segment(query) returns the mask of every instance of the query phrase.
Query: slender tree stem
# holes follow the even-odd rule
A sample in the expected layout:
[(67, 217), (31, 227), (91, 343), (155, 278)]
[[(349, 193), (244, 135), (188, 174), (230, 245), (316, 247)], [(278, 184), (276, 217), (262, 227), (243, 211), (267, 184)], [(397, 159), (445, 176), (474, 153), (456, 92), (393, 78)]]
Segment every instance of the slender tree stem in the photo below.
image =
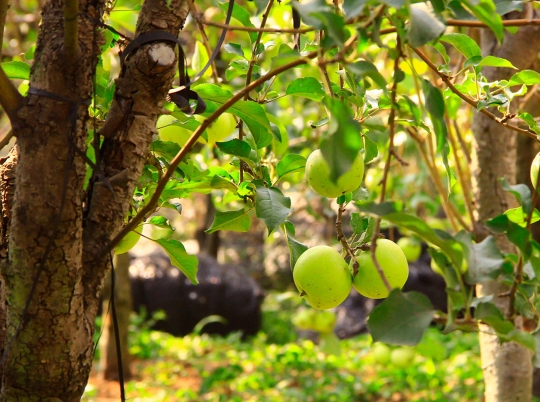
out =
[[(396, 47), (399, 53), (394, 62), (394, 78), (391, 90), (391, 108), (388, 122), (389, 128), (389, 148), (383, 173), (381, 193), (380, 195), (379, 202), (382, 203), (386, 197), (386, 188), (388, 175), (394, 151), (395, 123), (398, 77), (399, 64), (403, 54), (400, 39), (398, 35)], [(388, 291), (391, 292), (392, 288), (385, 274), (376, 257), (377, 239), (379, 237), (381, 218), (377, 218), (375, 228), (372, 235), (370, 243), (370, 249), (371, 257), (380, 277)]]
[[(200, 18), (194, 18), (202, 37), (203, 43), (208, 54), (208, 55), (212, 55), (212, 50), (210, 45), (209, 40), (202, 22)], [(200, 12), (196, 5), (192, 0), (188, 0), (191, 12), (194, 17), (200, 14)], [(215, 83), (219, 83), (219, 78), (217, 72), (215, 61), (212, 61), (211, 69), (213, 78)]]
[(64, 13), (64, 47), (67, 65), (72, 65), (69, 63), (75, 63), (78, 52), (78, 0), (65, 0)]

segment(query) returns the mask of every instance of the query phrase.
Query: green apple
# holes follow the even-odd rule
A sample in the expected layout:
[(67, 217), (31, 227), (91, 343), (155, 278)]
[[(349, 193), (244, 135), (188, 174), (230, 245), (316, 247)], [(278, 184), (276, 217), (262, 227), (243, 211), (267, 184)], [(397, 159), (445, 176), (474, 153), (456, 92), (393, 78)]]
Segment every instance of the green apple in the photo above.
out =
[(411, 365), (413, 361), (415, 356), (415, 351), (411, 348), (401, 347), (393, 350), (390, 356), (390, 361), (397, 367), (402, 368), (406, 368)]
[(322, 333), (332, 332), (334, 328), (336, 321), (336, 316), (333, 312), (329, 311), (319, 311), (315, 316), (313, 324), (313, 330)]
[(312, 307), (322, 310), (333, 308), (342, 303), (349, 295), (352, 284), (352, 279), (347, 264), (338, 251), (328, 246), (321, 245), (313, 247), (305, 251), (298, 259), (294, 267), (293, 274), (294, 282), (300, 293)]
[[(378, 262), (392, 289), (397, 288), (402, 288), (408, 277), (409, 271), (407, 259), (400, 247), (395, 243), (386, 239), (378, 239), (375, 254)], [(389, 293), (371, 257), (371, 251), (359, 251), (356, 258), (359, 264), (358, 273), (353, 280), (353, 285), (358, 292), (364, 296), (375, 299), (386, 298)], [(351, 259), (350, 268), (352, 273), (352, 261)]]
[[(430, 264), (431, 269), (436, 273), (442, 276), (443, 276), (443, 271), (436, 261), (432, 257)], [(467, 260), (463, 259), (460, 272), (464, 275), (468, 268)]]
[(376, 343), (373, 347), (372, 353), (374, 358), (377, 363), (384, 365), (388, 364), (390, 360), (391, 354), (391, 349), (386, 345), (382, 343)]
[(397, 244), (402, 250), (405, 255), (408, 262), (415, 262), (420, 257), (421, 253), (421, 245), (419, 241), (413, 238), (409, 237), (401, 237), (397, 242)]
[(364, 172), (364, 161), (361, 153), (358, 154), (352, 165), (350, 170), (338, 178), (337, 183), (330, 179), (330, 169), (320, 150), (314, 150), (307, 159), (305, 171), (307, 180), (310, 187), (320, 195), (330, 198), (335, 198), (347, 193), (351, 192), (357, 189), (361, 184)]
[(538, 181), (538, 176), (540, 168), (540, 153), (538, 154), (537, 154), (533, 161), (531, 165), (530, 172), (531, 181), (534, 188), (536, 188), (536, 185)]
[[(182, 148), (194, 132), (178, 125), (172, 124), (178, 120), (172, 115), (163, 115), (159, 117), (157, 124), (160, 139), (163, 141), (176, 142), (174, 143), (178, 143)], [(204, 139), (200, 138), (199, 137), (198, 142), (205, 143)]]
[(217, 119), (207, 130), (208, 133), (209, 143), (213, 143), (222, 141), (234, 133), (237, 123), (233, 115), (229, 113), (222, 113)]
[(127, 252), (133, 248), (137, 244), (141, 237), (140, 233), (142, 233), (143, 225), (139, 225), (134, 231), (129, 232), (121, 239), (114, 252), (116, 254), (123, 254)]
[(312, 309), (302, 309), (295, 314), (292, 319), (293, 324), (301, 330), (312, 330), (314, 326), (315, 316), (316, 311)]

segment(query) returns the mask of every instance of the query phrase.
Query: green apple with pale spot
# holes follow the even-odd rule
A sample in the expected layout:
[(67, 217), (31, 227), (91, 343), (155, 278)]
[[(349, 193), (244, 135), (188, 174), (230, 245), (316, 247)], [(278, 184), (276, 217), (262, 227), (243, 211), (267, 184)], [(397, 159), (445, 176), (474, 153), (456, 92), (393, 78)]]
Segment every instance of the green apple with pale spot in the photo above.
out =
[(352, 278), (347, 264), (339, 252), (328, 246), (320, 245), (311, 248), (305, 251), (298, 259), (294, 267), (293, 274), (294, 282), (300, 293), (311, 306), (317, 309), (322, 310), (334, 308), (343, 302), (349, 294), (352, 286)]
[(342, 195), (356, 190), (360, 185), (362, 181), (364, 172), (364, 160), (362, 154), (358, 153), (349, 171), (340, 176), (335, 183), (330, 177), (330, 168), (327, 162), (324, 158), (320, 150), (315, 150), (307, 157), (305, 172), (309, 186), (316, 192), (321, 195), (330, 198), (336, 198)]

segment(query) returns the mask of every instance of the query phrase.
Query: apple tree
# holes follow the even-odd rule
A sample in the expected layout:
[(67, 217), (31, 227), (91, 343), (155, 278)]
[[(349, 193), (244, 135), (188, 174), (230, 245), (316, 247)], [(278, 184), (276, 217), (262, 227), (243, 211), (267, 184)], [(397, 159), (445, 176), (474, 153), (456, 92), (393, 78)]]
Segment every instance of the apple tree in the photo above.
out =
[[(264, 221), (269, 235), (279, 230), (289, 243), (291, 267), (302, 295), (322, 309), (336, 305), (352, 286), (371, 297), (387, 297), (372, 313), (367, 323), (374, 340), (400, 345), (415, 345), (431, 322), (436, 321), (447, 332), (460, 330), (480, 332), (487, 401), (531, 401), (532, 369), (537, 360), (540, 259), (540, 245), (531, 225), (540, 219), (536, 206), (539, 197), (527, 175), (536, 152), (539, 73), (536, 69), (540, 47), (540, 20), (534, 2), (471, 0), (411, 2), (400, 0), (336, 0), (232, 2), (177, 0), (116, 1), (88, 0), (0, 1), (0, 40), (2, 47), (0, 90), (5, 153), (0, 170), (0, 253), (2, 280), (0, 340), (3, 344), (1, 400), (80, 400), (92, 365), (94, 323), (105, 276), (112, 266), (111, 252), (119, 246), (124, 252), (140, 235), (142, 225), (170, 228), (163, 210), (181, 211), (182, 201), (198, 193), (213, 195), (218, 211), (207, 231), (248, 231), (253, 218)], [(406, 256), (391, 240), (380, 240), (381, 225), (389, 225), (424, 241), (447, 286), (449, 311), (435, 311), (424, 295), (399, 291), (407, 275)], [(290, 219), (295, 212), (292, 194), (315, 196), (336, 210), (336, 239), (342, 254), (325, 244), (309, 250), (300, 242)], [(174, 237), (155, 240), (192, 282), (197, 283), (197, 259)], [(323, 250), (317, 258), (335, 268), (337, 294), (318, 294), (321, 281), (313, 280), (311, 254)], [(448, 227), (436, 227), (433, 217), (444, 213)], [(350, 227), (344, 227), (344, 216), (350, 216)]]

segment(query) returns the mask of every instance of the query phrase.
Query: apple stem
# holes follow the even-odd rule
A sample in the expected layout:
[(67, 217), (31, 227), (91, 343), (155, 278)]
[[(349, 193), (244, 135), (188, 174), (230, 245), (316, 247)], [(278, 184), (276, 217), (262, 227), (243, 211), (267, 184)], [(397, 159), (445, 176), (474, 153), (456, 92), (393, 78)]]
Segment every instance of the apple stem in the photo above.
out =
[(380, 230), (380, 226), (381, 218), (377, 218), (375, 230), (372, 238), (372, 242), (370, 244), (370, 252), (372, 260), (385, 286), (390, 293), (392, 289), (376, 257), (376, 250), (377, 246), (376, 239), (378, 238), (378, 234)]
[(338, 211), (336, 221), (336, 229), (338, 242), (339, 240), (342, 245), (342, 247), (351, 258), (353, 262), (353, 277), (355, 277), (358, 273), (359, 264), (353, 251), (347, 241), (346, 237), (343, 232), (342, 227), (342, 217), (345, 210), (343, 202), (338, 205)]

